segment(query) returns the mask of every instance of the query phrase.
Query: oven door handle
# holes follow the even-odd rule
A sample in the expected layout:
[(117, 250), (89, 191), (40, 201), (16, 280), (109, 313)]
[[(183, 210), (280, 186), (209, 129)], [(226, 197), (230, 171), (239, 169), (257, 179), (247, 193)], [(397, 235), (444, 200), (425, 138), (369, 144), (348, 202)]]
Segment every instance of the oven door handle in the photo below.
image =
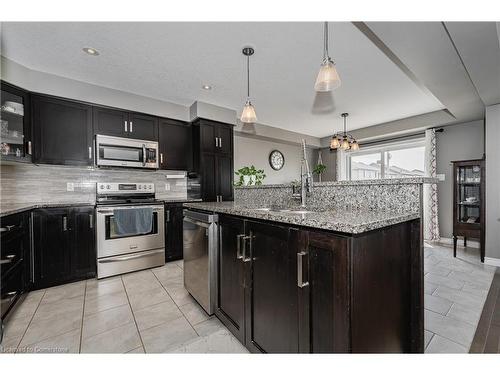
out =
[(119, 257), (115, 257), (108, 259), (99, 259), (98, 262), (101, 263), (111, 263), (130, 260), (146, 257), (152, 256), (156, 255), (160, 253), (164, 253), (163, 249), (159, 250), (157, 250), (153, 252), (149, 252), (145, 254), (141, 254), (131, 255)]
[(144, 167), (146, 164), (146, 145), (144, 144), (142, 144), (143, 156), (143, 161), (142, 163)]
[[(164, 208), (161, 206), (128, 206), (130, 207), (122, 206), (124, 207), (116, 208), (116, 209), (123, 210), (131, 209), (144, 208), (152, 208), (154, 212), (159, 212), (164, 211)], [(114, 213), (114, 209), (99, 209), (98, 208), (97, 213), (104, 214), (110, 214)]]

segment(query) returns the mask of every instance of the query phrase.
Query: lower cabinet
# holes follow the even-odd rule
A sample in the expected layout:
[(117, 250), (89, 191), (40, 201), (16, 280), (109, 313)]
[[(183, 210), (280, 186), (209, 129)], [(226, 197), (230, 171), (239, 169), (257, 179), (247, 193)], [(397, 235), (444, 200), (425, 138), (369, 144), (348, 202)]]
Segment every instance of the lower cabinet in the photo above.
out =
[(330, 353), (423, 352), (423, 278), (419, 220), (402, 223), (358, 235), (347, 235), (228, 215), (219, 213), (218, 289), (216, 303), (216, 315), (237, 338), (252, 352), (277, 353)]
[(96, 273), (95, 224), (94, 207), (74, 207), (72, 208), (57, 208), (37, 209), (33, 211), (34, 277), (34, 289), (44, 288), (78, 280), (95, 277)]
[(165, 259), (166, 262), (182, 259), (183, 257), (183, 208), (182, 203), (167, 203), (165, 206)]
[(0, 224), (1, 230), (0, 235), (1, 239), (0, 252), (0, 292), (1, 298), (0, 315), (0, 319), (5, 319), (6, 316), (12, 309), (23, 293), (29, 289), (30, 276), (30, 263), (29, 213), (24, 212), (7, 216), (0, 218)]

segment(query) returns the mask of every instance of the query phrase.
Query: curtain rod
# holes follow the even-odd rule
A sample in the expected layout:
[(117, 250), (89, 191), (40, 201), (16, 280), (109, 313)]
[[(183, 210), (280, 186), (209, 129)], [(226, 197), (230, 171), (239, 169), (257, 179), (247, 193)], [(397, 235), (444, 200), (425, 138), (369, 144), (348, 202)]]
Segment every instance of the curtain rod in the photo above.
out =
[[(389, 138), (363, 142), (362, 141), (358, 144), (363, 145), (368, 145), (380, 143), (383, 143), (391, 141), (410, 138), (425, 134), (425, 131), (421, 132), (411, 134), (393, 137)], [(444, 128), (428, 128), (431, 129), (436, 129), (435, 131), (440, 133), (444, 132)]]

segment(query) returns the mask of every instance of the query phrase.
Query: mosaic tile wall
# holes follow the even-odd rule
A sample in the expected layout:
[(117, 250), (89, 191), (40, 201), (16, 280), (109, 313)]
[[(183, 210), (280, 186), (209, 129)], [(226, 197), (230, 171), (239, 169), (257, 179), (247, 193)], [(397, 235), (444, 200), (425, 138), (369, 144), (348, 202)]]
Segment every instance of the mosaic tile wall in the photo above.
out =
[[(364, 183), (360, 184), (339, 182), (340, 183), (321, 183), (313, 185), (312, 193), (307, 200), (307, 208), (315, 210), (369, 210), (403, 212), (419, 212), (421, 183), (399, 181), (401, 182), (386, 184)], [(235, 188), (235, 203), (250, 207), (293, 207), (300, 206), (300, 199), (293, 198), (291, 185), (264, 185), (260, 187), (247, 187)]]
[[(187, 195), (186, 185), (187, 181), (185, 177), (179, 178), (171, 178), (175, 176), (184, 176), (185, 172), (175, 171), (155, 171), (133, 170), (128, 169), (117, 170), (81, 167), (72, 167), (26, 164), (17, 163), (13, 165), (2, 165), (0, 171), (0, 200), (4, 203), (56, 203), (60, 202), (89, 203), (94, 203), (96, 191), (96, 182), (154, 182), (155, 186), (157, 199), (185, 199)], [(67, 183), (74, 183), (74, 191), (67, 191)]]

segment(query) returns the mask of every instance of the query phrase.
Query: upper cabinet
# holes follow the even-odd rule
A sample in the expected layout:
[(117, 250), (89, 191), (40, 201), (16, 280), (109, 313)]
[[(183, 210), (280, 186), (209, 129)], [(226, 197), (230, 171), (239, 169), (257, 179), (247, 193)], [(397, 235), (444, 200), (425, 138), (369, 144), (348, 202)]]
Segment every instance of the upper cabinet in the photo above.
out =
[(2, 160), (31, 161), (32, 146), (30, 134), (30, 96), (28, 92), (20, 88), (1, 81), (0, 83), (1, 95), (0, 93), (1, 103), (0, 121), (1, 129), (1, 149), (0, 151)]
[(202, 152), (222, 153), (229, 154), (232, 152), (233, 140), (233, 126), (228, 124), (221, 123), (203, 119), (199, 119), (198, 122), (200, 125), (200, 144)]
[(32, 100), (33, 145), (33, 162), (38, 163), (72, 165), (93, 165), (92, 107), (88, 105), (41, 95), (33, 95)]
[(192, 167), (192, 136), (191, 127), (188, 123), (181, 121), (169, 119), (159, 119), (159, 136), (158, 138), (159, 142), (160, 156), (159, 161), (160, 169), (173, 170), (184, 170), (189, 171)]
[(158, 141), (158, 121), (157, 117), (138, 113), (125, 111), (103, 107), (93, 107), (93, 118), (94, 134), (122, 137), (126, 137), (143, 140), (154, 141)]

